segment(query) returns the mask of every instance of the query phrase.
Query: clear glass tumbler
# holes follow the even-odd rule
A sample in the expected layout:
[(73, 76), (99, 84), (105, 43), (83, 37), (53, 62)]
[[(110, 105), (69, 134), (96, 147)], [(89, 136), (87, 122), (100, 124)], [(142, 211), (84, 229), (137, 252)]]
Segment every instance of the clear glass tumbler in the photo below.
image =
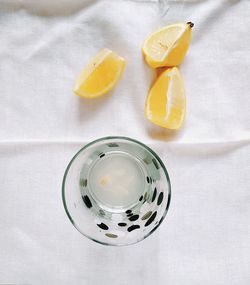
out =
[(106, 137), (96, 140), (88, 144), (78, 151), (72, 159), (66, 169), (63, 180), (62, 189), (62, 194), (63, 204), (68, 217), (77, 230), (88, 238), (101, 244), (118, 246), (136, 243), (144, 239), (154, 232), (161, 223), (166, 215), (169, 207), (171, 195), (171, 189), (169, 175), (162, 161), (154, 151), (140, 142), (130, 138), (124, 137)]

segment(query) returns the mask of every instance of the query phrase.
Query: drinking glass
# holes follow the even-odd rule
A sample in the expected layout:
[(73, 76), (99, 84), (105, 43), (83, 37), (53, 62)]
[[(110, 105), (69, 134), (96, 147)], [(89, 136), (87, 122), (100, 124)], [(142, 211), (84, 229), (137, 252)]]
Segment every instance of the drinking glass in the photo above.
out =
[(160, 158), (154, 151), (144, 144), (136, 140), (125, 137), (105, 137), (96, 140), (86, 145), (78, 151), (68, 164), (63, 178), (62, 189), (62, 197), (65, 210), (69, 219), (76, 229), (85, 236), (94, 241), (104, 245), (110, 245), (117, 246), (133, 244), (138, 242), (144, 239), (153, 233), (160, 225), (165, 217), (169, 207), (171, 195), (171, 189), (169, 176), (166, 168)]

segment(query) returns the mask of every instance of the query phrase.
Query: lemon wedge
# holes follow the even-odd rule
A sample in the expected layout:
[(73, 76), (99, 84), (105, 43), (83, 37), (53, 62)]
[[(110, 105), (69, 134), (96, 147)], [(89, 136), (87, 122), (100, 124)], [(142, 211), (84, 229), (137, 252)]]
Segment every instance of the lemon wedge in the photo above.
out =
[(179, 70), (177, 67), (173, 67), (166, 70), (161, 74), (154, 84), (149, 92), (148, 96), (146, 100), (145, 112), (145, 116), (153, 123), (162, 127), (170, 129), (179, 129), (183, 122), (185, 116), (186, 104), (186, 99), (185, 95), (184, 84)]
[(100, 51), (89, 63), (82, 71), (75, 83), (73, 90), (75, 94), (81, 97), (88, 98), (94, 98), (102, 95), (106, 93), (112, 89), (120, 78), (125, 66), (125, 60), (110, 50), (105, 48)]
[(142, 50), (146, 61), (149, 65), (154, 68), (165, 66), (177, 66), (181, 64), (187, 51), (192, 38), (192, 28), (194, 24), (190, 22), (186, 23), (180, 23), (169, 25), (151, 34), (146, 40), (143, 45)]

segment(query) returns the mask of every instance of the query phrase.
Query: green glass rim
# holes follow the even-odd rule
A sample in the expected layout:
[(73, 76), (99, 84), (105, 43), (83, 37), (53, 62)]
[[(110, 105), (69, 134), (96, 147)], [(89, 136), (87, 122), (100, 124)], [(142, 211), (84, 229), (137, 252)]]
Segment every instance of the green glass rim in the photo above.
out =
[[(135, 244), (143, 240), (154, 232), (160, 225), (165, 218), (167, 213), (168, 212), (171, 199), (171, 184), (169, 175), (167, 170), (164, 164), (156, 152), (146, 145), (135, 139), (123, 136), (105, 136), (107, 137), (102, 137), (92, 141), (83, 146), (72, 158), (68, 164), (64, 173), (62, 184), (62, 198), (64, 209), (70, 221), (77, 230), (83, 235), (91, 240), (92, 240), (100, 244), (112, 246), (123, 246)], [(67, 207), (65, 195), (65, 184), (68, 172), (75, 159), (79, 156), (80, 153), (92, 145), (102, 141), (106, 141), (108, 140), (123, 140), (137, 144), (140, 146), (144, 148), (152, 154), (157, 160), (160, 164), (163, 170), (169, 186), (167, 205), (161, 219), (155, 228), (154, 228), (146, 235), (141, 238), (141, 239), (129, 244), (111, 244), (99, 241), (99, 240), (94, 239), (90, 236), (80, 230), (74, 221), (69, 212)]]

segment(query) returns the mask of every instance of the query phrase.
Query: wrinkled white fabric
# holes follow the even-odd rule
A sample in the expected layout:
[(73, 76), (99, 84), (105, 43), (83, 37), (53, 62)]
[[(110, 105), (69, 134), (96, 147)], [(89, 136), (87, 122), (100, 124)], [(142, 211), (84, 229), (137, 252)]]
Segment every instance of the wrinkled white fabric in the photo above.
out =
[[(124, 0), (100, 1), (61, 0), (47, 1), (0, 1), (0, 203), (0, 284), (170, 284), (174, 285), (199, 284), (227, 284), (248, 285), (250, 278), (250, 191), (250, 95), (250, 50), (249, 16), (250, 2), (246, 0), (204, 1), (129, 1)], [(78, 149), (91, 140), (108, 135), (120, 135), (132, 137), (146, 143), (158, 153), (169, 170), (173, 192), (169, 213), (158, 231), (141, 243), (127, 247), (105, 247), (88, 240), (75, 230), (66, 217), (61, 200), (61, 181), (67, 163)], [(187, 97), (187, 114), (184, 128), (178, 132), (167, 131), (152, 125), (144, 117), (144, 104), (146, 95), (155, 75), (143, 62), (140, 48), (145, 37), (157, 28), (178, 21), (194, 21), (193, 41), (181, 69), (185, 81)], [(126, 67), (121, 79), (113, 91), (101, 98), (94, 100), (81, 99), (73, 94), (71, 90), (76, 77), (87, 61), (103, 47), (111, 48), (126, 59)]]

